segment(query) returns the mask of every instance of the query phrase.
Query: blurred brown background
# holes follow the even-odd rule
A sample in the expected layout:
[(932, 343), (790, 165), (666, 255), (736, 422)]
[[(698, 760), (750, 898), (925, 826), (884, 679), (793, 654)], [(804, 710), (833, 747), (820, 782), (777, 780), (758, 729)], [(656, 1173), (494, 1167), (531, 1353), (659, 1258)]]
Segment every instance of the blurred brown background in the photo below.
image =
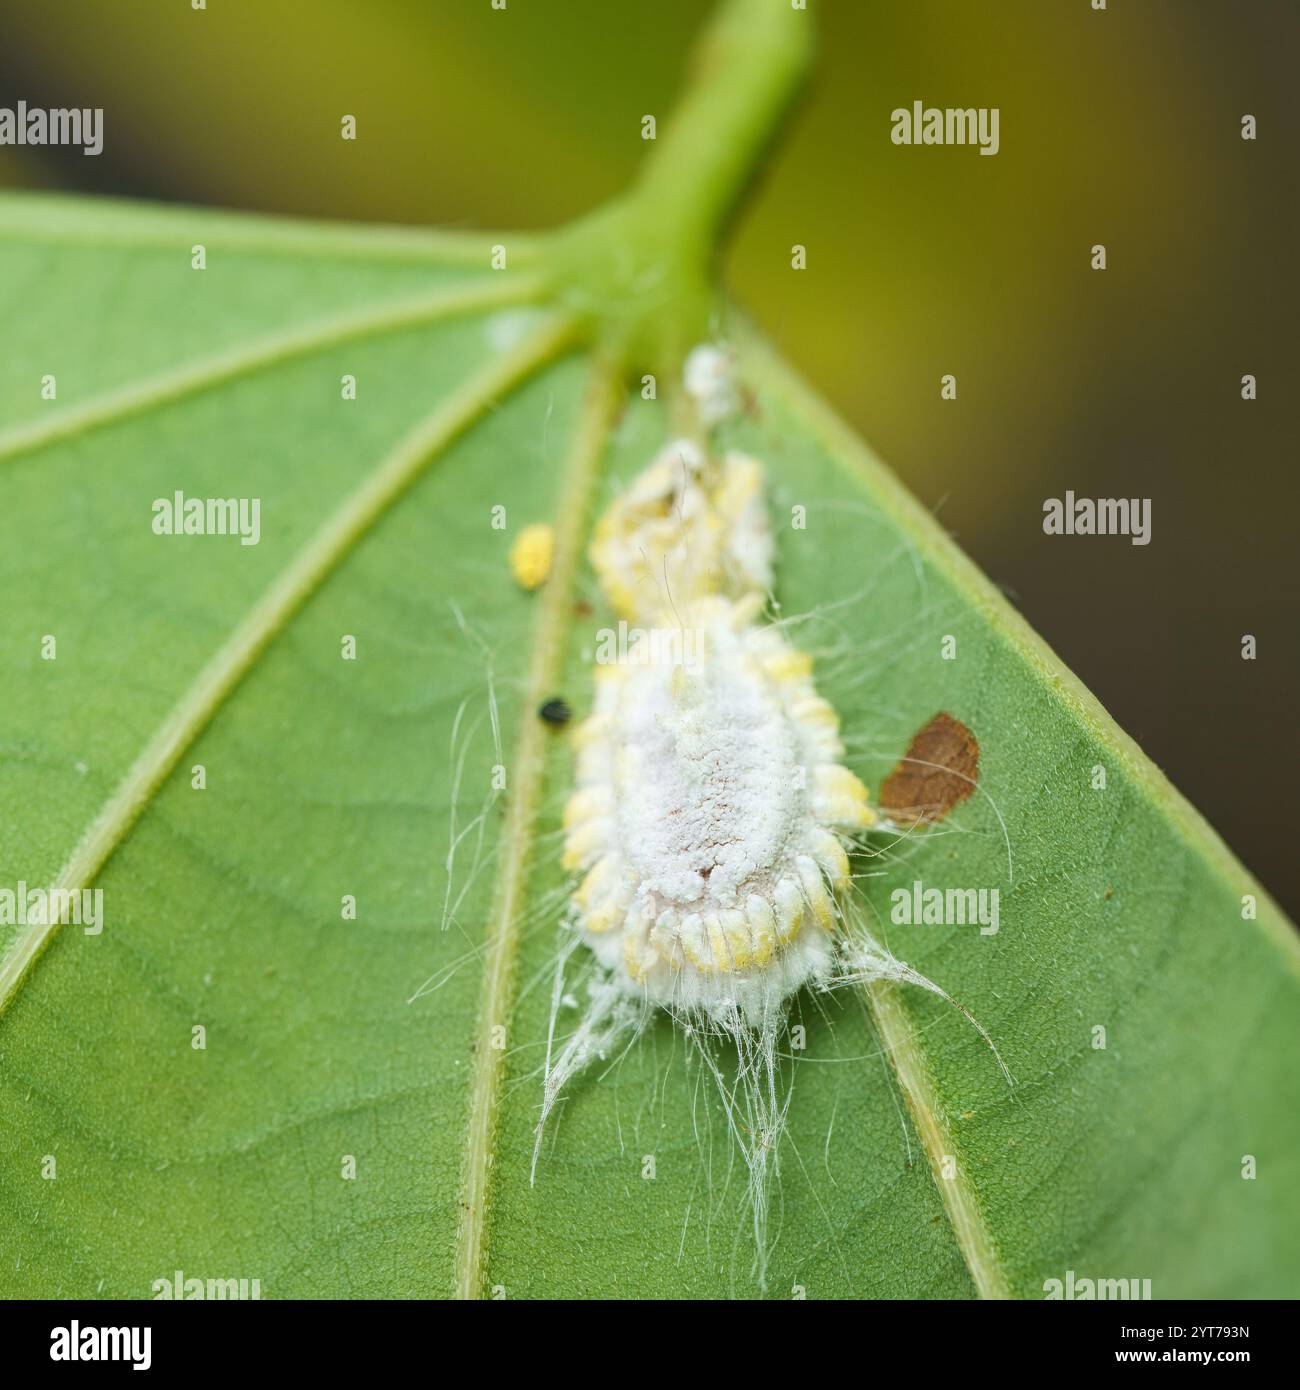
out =
[[(1297, 767), (1296, 429), (1289, 397), (1296, 372), (1297, 86), (1300, 10), (1291, 0), (1113, 0), (1099, 13), (1089, 1), (808, 0), (823, 37), (819, 73), (727, 252), (729, 282), (786, 353), (840, 407), (1292, 912), (1300, 905), (1300, 869), (1289, 812), (1268, 809), (1274, 781)], [(211, 0), (203, 12), (180, 0), (104, 5), (101, 0), (6, 0), (0, 104), (104, 106), (105, 152), (0, 149), (0, 182), (366, 221), (545, 227), (575, 216), (624, 186), (645, 156), (640, 117), (670, 111), (684, 54), (708, 7), (696, 0), (510, 0), (504, 13), (478, 0)], [(1042, 535), (1042, 501), (1065, 493), (1152, 498), (1152, 544)], [(918, 99), (932, 106), (999, 106), (1002, 152), (892, 146), (889, 113)], [(357, 143), (338, 139), (341, 113), (358, 116)], [(809, 270), (789, 271), (791, 243), (808, 246)], [(957, 402), (939, 400), (942, 373), (958, 376)], [(1092, 243), (1107, 245), (1109, 269), (1089, 269)], [(1259, 638), (1258, 660), (1240, 660), (1242, 633)], [(1257, 375), (1259, 400), (1241, 401), (1240, 377)], [(1258, 117), (1258, 140), (1240, 140), (1242, 114)]]

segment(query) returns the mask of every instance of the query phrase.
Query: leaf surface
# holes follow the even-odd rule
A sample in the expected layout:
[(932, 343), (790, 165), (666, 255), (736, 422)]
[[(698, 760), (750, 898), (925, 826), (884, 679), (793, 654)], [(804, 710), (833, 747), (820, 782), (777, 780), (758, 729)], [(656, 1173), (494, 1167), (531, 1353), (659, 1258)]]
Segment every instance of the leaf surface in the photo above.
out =
[[(564, 899), (559, 817), (571, 774), (568, 741), (535, 717), (544, 697), (588, 709), (595, 632), (611, 620), (583, 557), (592, 514), (670, 437), (664, 402), (648, 402), (538, 294), (527, 244), (504, 276), (488, 271), (490, 239), (324, 229), (203, 213), (11, 196), (0, 200), (0, 492), (8, 542), (0, 553), (0, 886), (90, 883), (104, 892), (104, 931), (4, 929), (0, 1027), (0, 1290), (9, 1295), (149, 1296), (156, 1279), (257, 1277), (265, 1296), (716, 1296), (755, 1293), (743, 1177), (712, 1080), (669, 1020), (576, 1084), (548, 1133), (535, 1185), (529, 1171)], [(858, 861), (860, 906), (895, 952), (949, 990), (991, 1034), (1017, 1082), (1009, 1089), (983, 1040), (954, 1009), (918, 990), (797, 1001), (805, 1044), (787, 1057), (795, 1090), (775, 1197), (769, 1292), (856, 1297), (1040, 1296), (1049, 1277), (1151, 1278), (1157, 1296), (1297, 1294), (1300, 1113), (1296, 1092), (1297, 956), (1292, 928), (1213, 834), (896, 482), (733, 315), (726, 324), (755, 404), (729, 438), (765, 463), (779, 542), (778, 603), (843, 721), (852, 767), (877, 788), (918, 728), (943, 709), (980, 741), (981, 789), (941, 825)], [(261, 541), (154, 535), (151, 504), (175, 493), (261, 499)], [(890, 893), (914, 883), (1000, 890), (1000, 930), (892, 924)], [(530, 596), (512, 583), (505, 553), (522, 524), (555, 522), (560, 548), (549, 585)], [(931, 1171), (950, 1157), (957, 1187)]]

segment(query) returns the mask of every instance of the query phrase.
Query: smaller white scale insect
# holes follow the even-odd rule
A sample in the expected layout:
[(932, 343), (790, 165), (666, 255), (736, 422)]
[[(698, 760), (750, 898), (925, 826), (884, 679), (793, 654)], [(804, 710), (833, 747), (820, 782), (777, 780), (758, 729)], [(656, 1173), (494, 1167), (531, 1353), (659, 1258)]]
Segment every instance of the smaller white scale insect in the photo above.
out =
[[(698, 1038), (721, 1034), (734, 1040), (740, 1055), (741, 1124), (733, 1127), (749, 1162), (761, 1275), (768, 1156), (779, 1136), (786, 1103), (777, 1099), (774, 1058), (790, 999), (805, 985), (823, 989), (885, 977), (944, 992), (886, 952), (860, 928), (850, 931), (842, 908), (851, 884), (848, 847), (877, 821), (863, 783), (843, 764), (838, 715), (814, 687), (811, 657), (790, 644), (779, 627), (759, 621), (772, 583), (772, 538), (764, 505), (762, 468), (755, 459), (682, 440), (668, 446), (598, 521), (589, 554), (603, 590), (620, 617), (651, 635), (647, 657), (596, 665), (593, 714), (574, 732), (578, 775), (565, 814), (564, 867), (582, 877), (572, 897), (571, 923), (601, 964), (582, 1019), (557, 1055), (549, 1044), (541, 1128), (566, 1081), (643, 1024), (655, 1006), (670, 1010)], [(726, 354), (707, 346), (690, 354), (683, 377), (706, 431), (734, 409), (735, 394)]]

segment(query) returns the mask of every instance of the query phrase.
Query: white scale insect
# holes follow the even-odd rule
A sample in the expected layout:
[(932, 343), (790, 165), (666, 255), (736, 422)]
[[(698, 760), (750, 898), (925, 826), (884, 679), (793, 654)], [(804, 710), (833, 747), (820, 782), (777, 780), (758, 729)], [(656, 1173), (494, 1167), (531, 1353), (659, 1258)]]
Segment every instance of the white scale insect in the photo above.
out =
[[(631, 655), (596, 667), (594, 712), (575, 732), (577, 783), (565, 811), (564, 867), (582, 876), (572, 898), (571, 924), (601, 964), (582, 1019), (556, 1055), (549, 1043), (537, 1151), (545, 1122), (566, 1081), (644, 1025), (655, 1006), (669, 1010), (698, 1039), (721, 1035), (734, 1041), (740, 1054), (740, 1113), (732, 1127), (749, 1164), (761, 1279), (769, 1154), (776, 1149), (788, 1100), (776, 1083), (776, 1049), (791, 998), (805, 985), (824, 990), (872, 979), (893, 979), (944, 992), (881, 948), (842, 911), (851, 883), (847, 847), (878, 821), (861, 780), (843, 764), (838, 715), (813, 685), (812, 659), (759, 619), (772, 583), (772, 539), (764, 506), (762, 466), (737, 452), (718, 457), (692, 441), (678, 441), (662, 452), (599, 520), (589, 553), (605, 594), (622, 619), (651, 635), (648, 660)], [(730, 413), (736, 397), (722, 352), (698, 347), (686, 361), (685, 383), (706, 428)]]

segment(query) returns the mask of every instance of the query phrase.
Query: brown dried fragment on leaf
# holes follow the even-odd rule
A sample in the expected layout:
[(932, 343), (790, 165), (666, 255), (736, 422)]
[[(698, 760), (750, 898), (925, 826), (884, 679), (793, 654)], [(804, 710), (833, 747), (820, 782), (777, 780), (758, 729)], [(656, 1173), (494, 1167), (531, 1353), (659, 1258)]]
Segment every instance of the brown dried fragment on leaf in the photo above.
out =
[(883, 782), (879, 798), (880, 807), (899, 822), (937, 822), (975, 790), (979, 771), (979, 745), (973, 733), (963, 724), (945, 712), (939, 712), (912, 739), (905, 755)]

